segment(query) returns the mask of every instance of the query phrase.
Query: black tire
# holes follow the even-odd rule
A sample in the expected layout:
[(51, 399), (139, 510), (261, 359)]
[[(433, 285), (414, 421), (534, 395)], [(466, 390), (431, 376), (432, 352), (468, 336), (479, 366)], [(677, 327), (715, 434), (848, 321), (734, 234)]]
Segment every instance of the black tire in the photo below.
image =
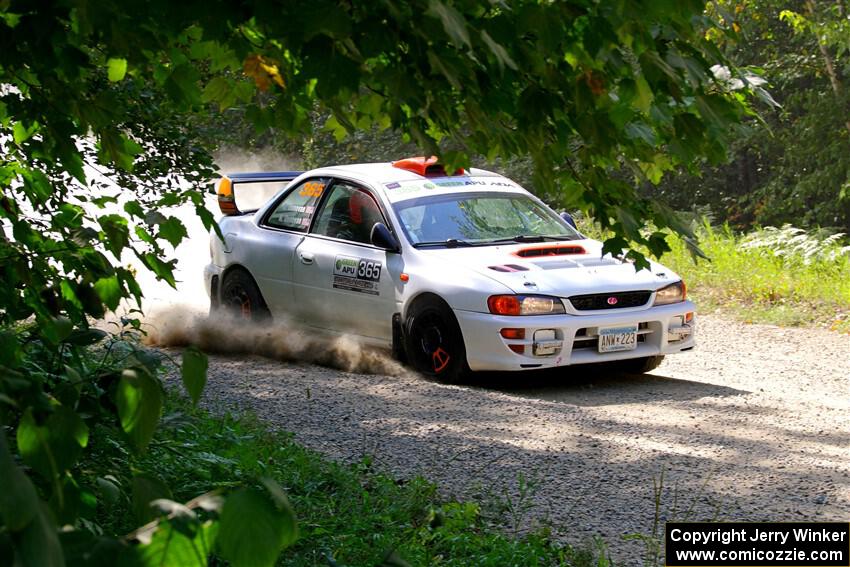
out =
[(664, 355), (653, 356), (633, 359), (620, 361), (614, 363), (619, 371), (632, 374), (643, 374), (651, 371), (657, 368), (664, 360)]
[(221, 286), (220, 297), (220, 310), (231, 315), (235, 318), (253, 322), (264, 322), (270, 319), (270, 313), (255, 282), (248, 272), (240, 269), (234, 269), (226, 275)]
[(465, 347), (461, 331), (451, 309), (441, 300), (433, 296), (426, 296), (416, 301), (409, 309), (403, 325), (404, 336), (403, 341), (408, 362), (416, 371), (445, 383), (455, 383), (460, 381), (470, 372), (467, 364)]

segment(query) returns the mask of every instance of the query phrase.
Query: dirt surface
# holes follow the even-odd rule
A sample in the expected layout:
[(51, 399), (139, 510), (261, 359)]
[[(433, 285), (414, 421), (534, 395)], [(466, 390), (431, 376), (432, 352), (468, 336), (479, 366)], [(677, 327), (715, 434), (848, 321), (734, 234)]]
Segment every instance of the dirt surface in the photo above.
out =
[(707, 315), (700, 320), (698, 351), (670, 357), (649, 376), (603, 375), (582, 367), (532, 374), (483, 375), (464, 386), (444, 386), (413, 375), (389, 376), (346, 373), (317, 366), (278, 362), (258, 357), (214, 356), (211, 360), (206, 402), (219, 408), (250, 409), (276, 427), (295, 432), (298, 441), (333, 458), (352, 462), (370, 454), (377, 466), (401, 478), (420, 474), (438, 483), (449, 497), (482, 499), (487, 513), (500, 514), (509, 529), (548, 523), (558, 536), (577, 543), (599, 534), (607, 541), (613, 558), (623, 565), (641, 564), (643, 545), (620, 538), (626, 534), (651, 532), (655, 510), (653, 485), (664, 474), (660, 498), (660, 519), (771, 521), (814, 520), (850, 521), (850, 337), (815, 329), (792, 329), (742, 324)]

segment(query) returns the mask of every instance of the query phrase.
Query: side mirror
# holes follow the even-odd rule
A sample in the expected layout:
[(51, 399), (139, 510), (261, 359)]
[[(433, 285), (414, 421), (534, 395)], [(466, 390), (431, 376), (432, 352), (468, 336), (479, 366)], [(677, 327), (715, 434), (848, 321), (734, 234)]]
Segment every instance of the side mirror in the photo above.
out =
[(378, 222), (373, 225), (370, 237), (371, 243), (375, 246), (391, 252), (400, 252), (400, 245), (398, 241), (385, 224)]
[(563, 220), (572, 227), (576, 229), (577, 229), (577, 227), (575, 221), (572, 216), (572, 215), (565, 211), (561, 212), (559, 216)]

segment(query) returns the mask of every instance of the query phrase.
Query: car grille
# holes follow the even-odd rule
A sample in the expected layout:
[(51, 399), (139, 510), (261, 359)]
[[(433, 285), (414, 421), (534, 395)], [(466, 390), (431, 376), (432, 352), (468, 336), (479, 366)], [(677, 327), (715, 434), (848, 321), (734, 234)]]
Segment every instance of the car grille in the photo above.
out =
[(633, 292), (619, 292), (600, 294), (593, 294), (574, 296), (568, 298), (575, 309), (581, 311), (594, 310), (617, 309), (635, 307), (645, 305), (648, 301), (652, 293), (651, 291), (635, 291)]

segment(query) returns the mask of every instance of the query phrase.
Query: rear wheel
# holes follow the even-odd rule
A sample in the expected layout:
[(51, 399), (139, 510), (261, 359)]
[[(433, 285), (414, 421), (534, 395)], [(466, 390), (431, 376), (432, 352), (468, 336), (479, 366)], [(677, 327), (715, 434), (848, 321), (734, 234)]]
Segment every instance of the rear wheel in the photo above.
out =
[(408, 362), (419, 372), (447, 383), (459, 382), (469, 371), (462, 334), (452, 311), (444, 302), (434, 297), (427, 297), (417, 301), (409, 310), (404, 323), (404, 345)]
[(620, 361), (614, 363), (618, 371), (634, 374), (641, 374), (649, 372), (657, 368), (663, 361), (665, 357), (662, 355), (653, 356)]
[(220, 305), (222, 310), (237, 318), (254, 322), (267, 321), (270, 317), (270, 313), (252, 277), (245, 271), (240, 269), (232, 271), (226, 275), (222, 284)]

